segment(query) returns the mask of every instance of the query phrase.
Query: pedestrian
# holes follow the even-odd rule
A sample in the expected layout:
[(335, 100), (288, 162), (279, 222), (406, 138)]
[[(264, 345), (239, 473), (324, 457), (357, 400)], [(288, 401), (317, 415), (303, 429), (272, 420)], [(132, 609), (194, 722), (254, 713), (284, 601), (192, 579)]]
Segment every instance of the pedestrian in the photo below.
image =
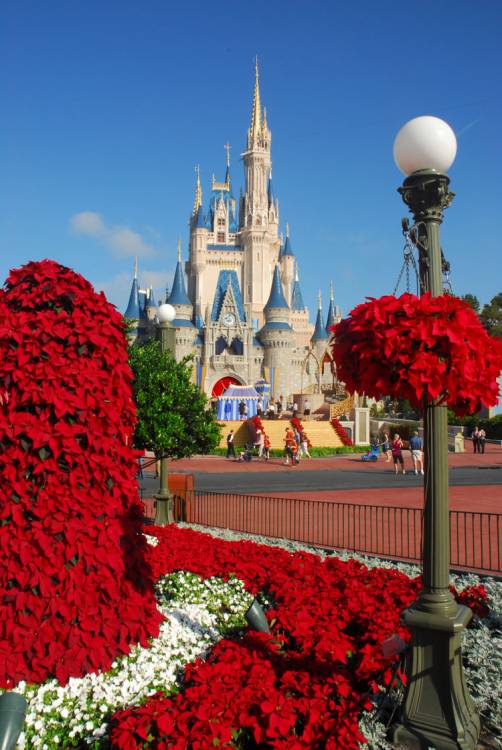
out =
[(255, 446), (258, 450), (258, 457), (262, 458), (264, 446), (264, 433), (262, 430), (258, 429), (256, 435), (256, 439), (254, 444)]
[(309, 400), (307, 399), (304, 403), (304, 408), (303, 412), (305, 417), (309, 417), (311, 412), (311, 405)]
[(279, 419), (281, 418), (282, 410), (283, 410), (282, 403), (279, 399), (276, 403), (277, 418)]
[(266, 461), (268, 461), (270, 457), (270, 441), (269, 437), (265, 434), (264, 435), (263, 452), (263, 456)]
[(298, 404), (295, 402), (293, 402), (292, 407), (292, 415), (294, 419), (297, 415), (298, 409)]
[(257, 415), (260, 416), (262, 415), (263, 409), (263, 402), (261, 398), (257, 400)]
[(226, 438), (227, 446), (227, 451), (226, 458), (228, 459), (232, 456), (235, 460), (236, 456), (234, 442), (234, 431), (231, 429)]
[(382, 452), (386, 455), (386, 461), (384, 462), (391, 462), (392, 458), (392, 454), (390, 440), (388, 433), (384, 433), (383, 440), (382, 448)]
[(483, 454), (485, 453), (486, 433), (485, 431), (482, 427), (479, 431), (478, 438), (478, 452)]
[(144, 478), (143, 468), (144, 462), (144, 452), (142, 456), (138, 456), (138, 467), (137, 476), (140, 480)]
[(402, 471), (402, 475), (406, 474), (404, 467), (404, 461), (402, 452), (403, 448), (403, 442), (399, 435), (400, 434), (395, 433), (391, 448), (395, 469), (395, 474), (398, 475), (398, 463), (400, 464)]
[(284, 465), (289, 465), (291, 459), (291, 464), (294, 465), (294, 455), (296, 452), (296, 443), (293, 430), (289, 426), (285, 430), (284, 445), (285, 443), (285, 458)]
[(269, 405), (268, 406), (268, 410), (267, 415), (269, 419), (274, 419), (275, 417), (276, 409), (275, 405), (273, 401), (270, 401)]
[(303, 457), (311, 458), (308, 448), (309, 447), (308, 442), (308, 437), (305, 431), (300, 432), (300, 455)]
[(241, 420), (244, 419), (244, 418), (246, 407), (245, 401), (241, 400), (238, 405), (238, 410), (239, 416)]
[(422, 475), (424, 474), (423, 463), (423, 445), (422, 440), (419, 435), (418, 431), (414, 431), (414, 432), (409, 442), (409, 447), (411, 452), (415, 475), (418, 475), (419, 469)]
[(471, 435), (473, 444), (473, 452), (476, 453), (480, 452), (479, 437), (480, 432), (478, 426), (476, 425)]

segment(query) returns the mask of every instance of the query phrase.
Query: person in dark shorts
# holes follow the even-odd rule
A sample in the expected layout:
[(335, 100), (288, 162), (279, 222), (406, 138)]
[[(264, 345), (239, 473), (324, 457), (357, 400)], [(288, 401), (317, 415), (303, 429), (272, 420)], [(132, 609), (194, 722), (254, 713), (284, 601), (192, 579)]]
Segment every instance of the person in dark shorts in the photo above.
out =
[(400, 465), (403, 475), (407, 473), (404, 468), (404, 460), (402, 452), (403, 448), (403, 443), (398, 433), (396, 433), (392, 442), (391, 450), (395, 469), (396, 476), (399, 472), (398, 468), (398, 464)]
[(230, 430), (229, 434), (228, 434), (226, 439), (227, 443), (227, 453), (226, 458), (228, 459), (232, 456), (235, 460), (236, 456), (234, 442), (234, 431)]

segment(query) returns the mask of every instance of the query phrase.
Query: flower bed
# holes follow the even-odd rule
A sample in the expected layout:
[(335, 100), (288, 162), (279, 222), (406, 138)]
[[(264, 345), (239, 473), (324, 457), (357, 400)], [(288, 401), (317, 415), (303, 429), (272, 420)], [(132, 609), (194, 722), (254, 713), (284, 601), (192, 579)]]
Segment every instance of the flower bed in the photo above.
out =
[[(382, 656), (382, 641), (395, 632), (406, 640), (408, 636), (399, 623), (399, 611), (414, 599), (421, 584), (409, 566), (370, 567), (355, 558), (321, 557), (302, 550), (295, 552), (275, 546), (262, 546), (247, 540), (230, 542), (188, 529), (172, 526), (148, 531), (154, 535), (147, 557), (157, 582), (156, 592), (164, 618), (159, 638), (154, 640), (150, 649), (135, 648), (131, 656), (115, 661), (111, 672), (72, 680), (64, 688), (51, 681), (37, 688), (21, 685), (30, 702), (27, 731), (21, 738), (21, 747), (49, 750), (89, 745), (105, 748), (111, 735), (111, 747), (130, 750), (138, 748), (208, 748), (225, 745), (236, 748), (357, 748), (362, 726), (368, 737), (379, 734), (367, 719), (374, 695), (391, 680), (396, 660)], [(493, 652), (502, 648), (493, 641), (494, 612), (467, 631), (467, 676), (478, 685), (477, 704), (501, 719), (501, 700), (497, 674), (502, 665)], [(244, 611), (256, 593), (265, 597), (272, 636), (242, 631)], [(466, 585), (458, 579), (459, 598), (485, 616), (486, 595), (476, 576), (468, 576)], [(488, 583), (487, 589), (502, 602), (501, 585)]]
[(353, 443), (347, 432), (338, 419), (335, 417), (330, 421), (335, 431), (342, 442), (344, 446), (351, 447)]

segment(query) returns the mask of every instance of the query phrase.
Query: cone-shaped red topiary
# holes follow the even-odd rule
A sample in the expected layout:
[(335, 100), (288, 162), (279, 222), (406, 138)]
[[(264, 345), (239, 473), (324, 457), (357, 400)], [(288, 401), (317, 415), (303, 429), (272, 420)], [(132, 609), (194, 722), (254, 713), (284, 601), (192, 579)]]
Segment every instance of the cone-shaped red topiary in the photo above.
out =
[(31, 262), (11, 273), (0, 297), (0, 687), (10, 687), (22, 679), (37, 683), (53, 675), (62, 682), (90, 671), (108, 669), (116, 656), (128, 652), (131, 643), (144, 643), (157, 632), (161, 616), (156, 607), (150, 571), (144, 560), (145, 540), (141, 532), (141, 513), (135, 479), (136, 463), (131, 441), (135, 419), (122, 318), (112, 306), (79, 275), (53, 261)]

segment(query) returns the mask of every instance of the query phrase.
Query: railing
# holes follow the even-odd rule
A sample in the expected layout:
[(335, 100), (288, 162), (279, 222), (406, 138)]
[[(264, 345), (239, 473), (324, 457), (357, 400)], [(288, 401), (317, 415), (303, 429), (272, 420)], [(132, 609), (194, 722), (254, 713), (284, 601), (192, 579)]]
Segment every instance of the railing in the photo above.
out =
[[(375, 506), (329, 501), (190, 491), (178, 507), (177, 520), (185, 520), (191, 523), (295, 541), (327, 549), (342, 549), (400, 560), (414, 562), (420, 561), (422, 554), (422, 509), (387, 506)], [(451, 567), (498, 575), (502, 573), (502, 514), (452, 511), (450, 513)]]

